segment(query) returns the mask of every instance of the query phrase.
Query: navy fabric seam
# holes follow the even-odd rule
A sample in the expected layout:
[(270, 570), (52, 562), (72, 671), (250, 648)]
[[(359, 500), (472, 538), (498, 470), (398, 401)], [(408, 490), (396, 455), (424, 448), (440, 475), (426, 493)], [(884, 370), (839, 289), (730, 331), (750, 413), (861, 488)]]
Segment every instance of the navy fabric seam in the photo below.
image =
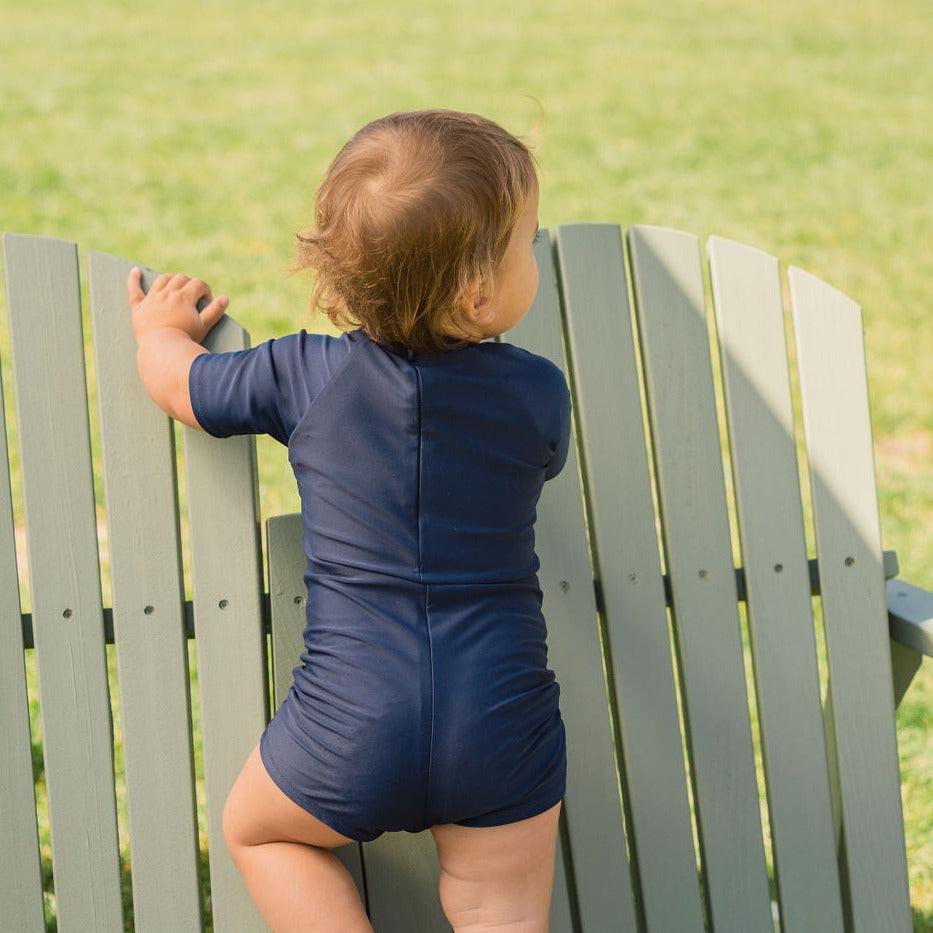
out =
[(433, 651), (428, 604), (429, 587), (424, 584), (422, 562), (422, 533), (421, 496), (422, 474), (423, 418), (422, 398), (423, 389), (419, 367), (408, 357), (414, 369), (416, 380), (418, 439), (417, 473), (418, 479), (416, 490), (416, 521), (418, 533), (417, 566), (419, 580), (424, 588), (424, 614), (429, 653), (429, 666), (431, 689), (431, 721), (426, 778), (424, 826), (428, 826), (430, 822), (430, 800), (434, 729), (435, 725), (435, 683), (433, 659)]
[(311, 410), (316, 407), (318, 401), (337, 378), (345, 367), (353, 354), (355, 345), (350, 341), (345, 357), (339, 362), (337, 366), (320, 389), (314, 396), (309, 398), (307, 405), (289, 434), (285, 445), (289, 453), (290, 460), (292, 439), (310, 416)]
[[(276, 386), (277, 392), (273, 397), (274, 425), (275, 430), (261, 433), (266, 433), (281, 444), (288, 446), (289, 433), (286, 426), (279, 400), (281, 395), (280, 384), (283, 380), (280, 378), (279, 371), (273, 346), (280, 341), (287, 345), (289, 337), (295, 337), (301, 333), (300, 331), (295, 334), (290, 334), (271, 337), (262, 343), (267, 346), (273, 385)], [(296, 352), (301, 355), (302, 345), (300, 337), (292, 342), (297, 344)], [(287, 375), (284, 381), (288, 380)]]
[(420, 582), (423, 582), (422, 555), (421, 503), (422, 469), (422, 436), (423, 432), (422, 417), (422, 386), (420, 372), (417, 366), (412, 363), (416, 376), (417, 413), (418, 433), (418, 450), (417, 465), (418, 479), (416, 495), (416, 517), (418, 533), (417, 568)]
[(189, 399), (192, 405), (192, 409), (198, 423), (204, 431), (214, 437), (226, 437), (230, 436), (218, 433), (209, 418), (205, 419), (204, 410), (201, 405), (202, 399), (201, 370), (203, 366), (197, 361), (202, 357), (211, 356), (211, 351), (194, 356), (189, 369)]
[(424, 603), (425, 611), (425, 620), (428, 639), (431, 688), (431, 726), (426, 784), (424, 824), (427, 828), (430, 824), (430, 805), (431, 777), (433, 754), (433, 741), (435, 721), (435, 683), (433, 659), (433, 643), (431, 635), (428, 604), (429, 600), (429, 586), (425, 584), (425, 599)]

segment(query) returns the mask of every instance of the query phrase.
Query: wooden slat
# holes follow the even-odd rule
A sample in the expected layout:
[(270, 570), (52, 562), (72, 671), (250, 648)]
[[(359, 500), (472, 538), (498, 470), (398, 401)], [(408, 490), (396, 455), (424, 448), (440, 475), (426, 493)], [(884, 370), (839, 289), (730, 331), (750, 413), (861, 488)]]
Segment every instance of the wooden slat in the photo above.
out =
[(562, 818), (559, 824), (558, 846), (556, 854), (549, 921), (551, 933), (577, 933), (581, 928), (579, 919), (580, 913), (577, 907), (575, 890), (572, 886), (573, 876), (569, 867), (572, 863), (572, 852), (567, 823)]
[[(547, 622), (549, 663), (561, 687), (560, 706), (565, 726), (567, 749), (567, 788), (560, 820), (561, 844), (558, 848), (552, 904), (552, 930), (566, 931), (575, 917), (581, 931), (636, 930), (637, 916), (629, 858), (625, 845), (623, 808), (603, 649), (594, 588), (594, 571), (589, 557), (575, 432), (562, 473), (545, 483), (537, 509), (535, 548), (540, 560), (539, 580), (543, 595), (542, 611)], [(502, 339), (544, 356), (562, 368), (573, 390), (564, 350), (556, 265), (548, 231), (534, 248), (540, 275), (537, 296), (528, 313)]]
[(267, 557), (271, 622), (272, 679), (273, 685), (272, 708), (276, 711), (285, 698), (293, 682), (294, 669), (301, 663), (300, 655), (304, 648), (303, 634), (306, 622), (307, 592), (303, 577), (306, 567), (306, 560), (303, 549), (303, 529), (301, 512), (269, 517), (266, 522)]
[[(11, 493), (8, 449), (9, 435), (5, 418), (0, 425), (0, 523), (4, 531), (0, 538), (0, 836), (4, 840), (0, 848), (0, 916), (10, 928), (25, 933), (43, 933), (45, 927), (30, 727), (19, 582), (15, 548), (15, 533)], [(0, 412), (4, 411), (2, 381), (0, 377)], [(9, 295), (9, 261), (7, 257), (7, 291)]]
[(843, 931), (843, 918), (822, 710), (786, 347), (778, 259), (752, 247), (714, 235), (708, 245), (745, 582), (748, 619), (778, 896), (784, 928), (790, 930)]
[[(303, 576), (307, 565), (303, 549), (303, 529), (301, 512), (269, 517), (266, 522), (266, 533), (271, 625), (272, 679), (273, 687), (272, 708), (277, 711), (285, 699), (293, 682), (294, 671), (301, 663), (300, 656), (304, 648), (303, 634), (305, 625), (307, 594)], [(334, 849), (333, 854), (347, 867), (355, 881), (362, 901), (367, 904), (361, 857), (361, 843), (355, 843)]]
[[(173, 422), (149, 397), (136, 367), (136, 346), (125, 286), (132, 262), (103, 253), (90, 251), (87, 257), (92, 315), (113, 599), (113, 621), (120, 690), (132, 874), (134, 927), (138, 930), (201, 931), (201, 916), (198, 841), (184, 606), (184, 592), (176, 490), (176, 465)], [(144, 291), (150, 288), (157, 273), (142, 266)]]
[(588, 496), (590, 544), (597, 566), (615, 695), (618, 699), (629, 844), (636, 852), (644, 914), (649, 931), (702, 931), (704, 927), (691, 820), (659, 552), (620, 230), (617, 224), (559, 225), (556, 239), (575, 393), (575, 412)]
[(97, 533), (92, 473), (77, 253), (76, 243), (24, 234), (5, 234), (3, 239), (6, 268), (30, 578), (38, 670), (58, 928), (62, 930), (123, 931), (111, 718), (103, 628)]
[(710, 925), (716, 932), (770, 933), (773, 925), (755, 771), (743, 653), (712, 373), (698, 237), (664, 227), (637, 225), (628, 230), (639, 331), (644, 365), (666, 561), (672, 584), (674, 633), (685, 713), (685, 727)]
[[(266, 647), (262, 621), (262, 578), (255, 434), (217, 438), (195, 428), (182, 427), (185, 450), (203, 752), (213, 925), (220, 932), (266, 930), (266, 925), (229, 853), (222, 831), (222, 812), (228, 793), (269, 719)], [(212, 353), (247, 348), (249, 335), (227, 314), (210, 331), (204, 344)]]
[(369, 915), (375, 931), (379, 933), (409, 933), (413, 931), (428, 933), (449, 933), (451, 928), (442, 911), (438, 895), (439, 865), (435, 846), (431, 832), (426, 830), (415, 834), (404, 832), (387, 832), (376, 839), (361, 845), (365, 868)]
[(866, 374), (861, 309), (852, 299), (802, 269), (790, 267), (789, 279), (809, 468), (827, 650), (828, 696), (827, 722), (834, 736), (831, 756), (837, 762), (843, 833), (841, 870), (846, 906), (851, 908), (846, 929), (908, 932), (912, 927), (899, 771), (891, 660)]

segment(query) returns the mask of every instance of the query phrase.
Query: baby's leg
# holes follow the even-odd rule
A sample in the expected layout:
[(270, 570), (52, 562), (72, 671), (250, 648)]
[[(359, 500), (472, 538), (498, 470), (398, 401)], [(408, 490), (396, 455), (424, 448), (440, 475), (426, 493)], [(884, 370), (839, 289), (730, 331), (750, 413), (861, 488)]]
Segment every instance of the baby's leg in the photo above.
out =
[(367, 917), (354, 881), (348, 870), (329, 849), (354, 842), (322, 823), (286, 796), (271, 779), (261, 761), (258, 742), (247, 759), (227, 798), (223, 813), (223, 831), (230, 855), (242, 876), (253, 899), (273, 933), (373, 933)]
[(431, 827), (440, 863), (439, 895), (444, 913), (456, 933), (493, 929), (500, 933), (548, 933), (559, 814), (562, 801), (539, 815), (509, 824), (486, 827), (470, 827), (453, 824), (441, 824)]

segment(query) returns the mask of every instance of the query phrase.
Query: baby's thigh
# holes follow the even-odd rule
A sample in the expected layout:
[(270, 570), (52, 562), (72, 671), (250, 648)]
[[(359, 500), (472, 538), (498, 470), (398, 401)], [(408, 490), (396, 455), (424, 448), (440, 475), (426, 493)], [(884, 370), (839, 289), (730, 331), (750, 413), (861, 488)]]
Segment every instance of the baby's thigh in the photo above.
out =
[(439, 895), (443, 911), (456, 932), (494, 928), (500, 933), (547, 933), (548, 929), (561, 801), (541, 814), (509, 824), (486, 827), (468, 827), (455, 824), (439, 824), (431, 827), (440, 863)]

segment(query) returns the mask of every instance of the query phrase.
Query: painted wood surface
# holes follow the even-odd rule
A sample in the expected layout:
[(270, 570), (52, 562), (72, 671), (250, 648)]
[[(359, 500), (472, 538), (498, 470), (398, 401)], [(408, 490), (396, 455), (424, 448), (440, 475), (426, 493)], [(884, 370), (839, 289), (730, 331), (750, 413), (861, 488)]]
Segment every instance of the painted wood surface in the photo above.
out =
[(781, 913), (786, 930), (843, 931), (843, 918), (812, 609), (778, 260), (767, 253), (726, 238), (710, 237), (708, 248), (742, 561), (745, 573), (749, 636), (766, 782), (772, 854)]
[[(638, 854), (631, 864), (612, 849), (618, 887), (630, 882), (641, 895), (641, 909), (649, 930), (703, 931), (703, 913), (694, 846), (664, 590), (642, 414), (642, 404), (620, 229), (612, 224), (559, 225), (556, 236), (566, 332), (572, 362), (577, 440), (585, 483), (589, 541), (600, 604), (614, 712), (620, 727), (618, 754), (623, 781), (628, 848)], [(583, 748), (574, 766), (581, 771), (594, 756)], [(572, 695), (577, 686), (572, 680), (563, 688)], [(565, 646), (568, 653), (575, 651), (572, 641)]]
[[(581, 929), (635, 929), (636, 913), (626, 849), (613, 723), (608, 696), (593, 570), (589, 555), (575, 426), (564, 470), (545, 484), (537, 508), (534, 546), (540, 562), (538, 575), (543, 597), (542, 609), (548, 628), (549, 663), (561, 687), (560, 707), (567, 738), (567, 788), (562, 807), (550, 925), (555, 933), (573, 929), (568, 924), (579, 923)], [(534, 246), (539, 272), (539, 286), (535, 301), (526, 316), (502, 338), (548, 358), (564, 370), (574, 404), (572, 378), (565, 351), (557, 268), (549, 230), (542, 227), (542, 237)]]
[(919, 587), (900, 579), (888, 579), (886, 583), (886, 598), (892, 634), (902, 644), (927, 657), (933, 657), (933, 594)]
[[(111, 577), (113, 622), (122, 725), (124, 767), (132, 876), (134, 929), (141, 930), (199, 931), (202, 927), (194, 759), (192, 744), (188, 665), (188, 640), (184, 622), (184, 593), (173, 420), (151, 400), (138, 374), (135, 341), (125, 285), (132, 263), (104, 253), (90, 252), (87, 256)], [(143, 289), (150, 289), (156, 273), (144, 268)]]
[[(265, 930), (266, 926), (230, 856), (222, 830), (222, 815), (226, 798), (249, 753), (258, 742), (269, 716), (266, 639), (262, 619), (263, 580), (260, 539), (255, 435), (216, 438), (198, 429), (183, 426), (187, 483), (198, 678), (201, 712), (202, 743), (213, 924), (218, 933)], [(208, 334), (204, 344), (212, 353), (249, 347), (248, 334), (227, 314)]]
[(743, 652), (710, 352), (698, 238), (691, 234), (663, 227), (636, 224), (627, 235), (643, 364), (665, 561), (671, 575), (673, 635), (680, 674), (686, 736), (709, 925), (719, 933), (771, 933), (773, 924), (755, 770)]
[(113, 736), (103, 626), (103, 616), (89, 428), (77, 246), (73, 242), (24, 234), (5, 234), (3, 239), (22, 478), (33, 626), (37, 660), (43, 754), (50, 826), (58, 929), (64, 933), (89, 930), (116, 933), (124, 929), (114, 774)]
[[(19, 619), (21, 615), (21, 597), (15, 545), (15, 531), (10, 476), (10, 454), (15, 438), (3, 418), (0, 452), (0, 617), (0, 831), (4, 837), (4, 844), (0, 846), (0, 914), (13, 929), (29, 933), (42, 933), (45, 929), (40, 855), (24, 647), (26, 640)], [(10, 271), (12, 262), (6, 233), (3, 241), (7, 296), (11, 293)], [(0, 410), (4, 403), (2, 381), (0, 377)]]
[(893, 678), (888, 627), (861, 310), (855, 302), (814, 275), (792, 266), (788, 273), (807, 450), (827, 652), (828, 684), (827, 720), (832, 732), (831, 750), (838, 772), (843, 844), (841, 870), (848, 926), (855, 931), (908, 931), (912, 928), (897, 746)]

